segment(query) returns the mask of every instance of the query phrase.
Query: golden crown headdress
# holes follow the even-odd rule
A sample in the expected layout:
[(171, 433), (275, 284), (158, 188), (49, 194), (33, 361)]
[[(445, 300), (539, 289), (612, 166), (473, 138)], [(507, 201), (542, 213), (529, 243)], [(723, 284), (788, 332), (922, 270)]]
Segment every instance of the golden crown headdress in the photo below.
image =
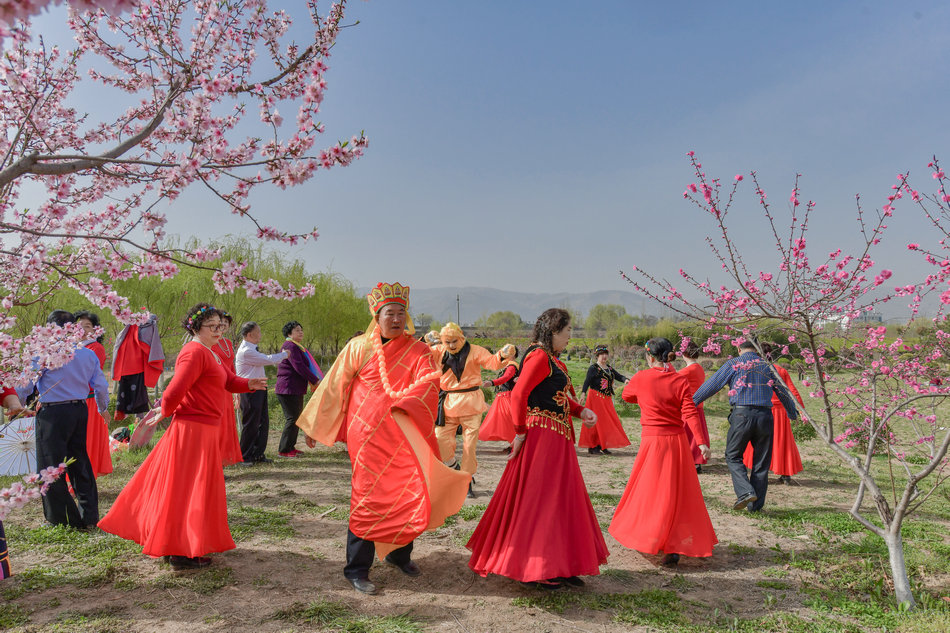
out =
[(375, 315), (379, 310), (383, 306), (390, 303), (397, 303), (408, 309), (410, 287), (401, 284), (397, 282), (393, 283), (386, 283), (380, 282), (367, 296), (370, 310)]

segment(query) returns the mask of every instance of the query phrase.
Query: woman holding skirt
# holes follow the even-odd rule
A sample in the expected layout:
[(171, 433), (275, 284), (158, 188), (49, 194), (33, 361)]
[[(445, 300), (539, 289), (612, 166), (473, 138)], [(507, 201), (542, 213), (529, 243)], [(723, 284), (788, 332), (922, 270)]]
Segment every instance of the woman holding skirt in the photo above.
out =
[(595, 413), (574, 401), (572, 385), (565, 366), (556, 356), (565, 349), (571, 335), (570, 316), (566, 310), (552, 308), (541, 314), (534, 327), (534, 342), (525, 353), (518, 381), (511, 395), (511, 407), (516, 435), (508, 463), (488, 506), (467, 545), (471, 551), (470, 568), (481, 576), (494, 573), (545, 589), (556, 589), (565, 584), (579, 586), (585, 583), (578, 576), (599, 574), (599, 566), (606, 562), (608, 551), (586, 489), (577, 460), (571, 416), (581, 417), (585, 425), (592, 426), (598, 421)]
[(154, 557), (165, 556), (174, 569), (205, 567), (212, 562), (205, 554), (233, 549), (235, 545), (229, 530), (221, 450), (221, 426), (225, 417), (222, 407), (227, 392), (244, 392), (266, 388), (266, 379), (246, 379), (237, 377), (213, 350), (223, 329), (219, 311), (212, 306), (203, 303), (192, 307), (182, 325), (194, 338), (183, 347), (176, 361), (175, 372), (162, 397), (161, 414), (173, 417), (167, 431), (119, 495), (109, 512), (98, 524), (105, 531), (136, 542), (143, 546), (143, 554)]
[(609, 351), (606, 345), (598, 345), (594, 351), (596, 362), (589, 367), (582, 389), (581, 402), (597, 414), (598, 423), (594, 427), (581, 429), (578, 446), (588, 448), (588, 453), (611, 455), (610, 448), (621, 448), (631, 444), (624, 430), (613, 403), (614, 381), (626, 382), (628, 379), (615, 370), (608, 362)]
[[(649, 368), (634, 375), (624, 388), (622, 396), (625, 401), (638, 404), (641, 410), (642, 439), (630, 478), (613, 517), (609, 531), (623, 546), (649, 554), (665, 553), (663, 565), (677, 565), (680, 556), (709, 557), (717, 539), (706, 508), (684, 429), (684, 420), (698, 436), (700, 421), (686, 377), (674, 371), (670, 363), (675, 356), (671, 341), (662, 337), (647, 341), (647, 359)], [(700, 450), (708, 460), (709, 446), (701, 445)]]

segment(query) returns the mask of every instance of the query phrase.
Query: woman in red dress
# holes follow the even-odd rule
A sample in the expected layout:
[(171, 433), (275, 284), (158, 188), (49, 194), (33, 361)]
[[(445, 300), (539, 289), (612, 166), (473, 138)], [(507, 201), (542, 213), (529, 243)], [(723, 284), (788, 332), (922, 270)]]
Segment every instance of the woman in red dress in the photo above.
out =
[[(224, 394), (223, 404), (225, 417), (221, 429), (221, 452), (224, 466), (227, 466), (243, 462), (243, 457), (240, 447), (240, 442), (237, 427), (234, 398), (230, 392)], [(232, 316), (226, 312), (221, 311), (221, 320), (224, 327), (216, 344), (214, 351), (222, 361), (230, 367), (231, 372), (235, 374), (235, 352), (232, 342), (227, 336), (232, 325)]]
[[(638, 404), (641, 410), (641, 443), (630, 478), (613, 517), (609, 531), (623, 546), (650, 554), (665, 553), (663, 565), (676, 565), (681, 555), (700, 557), (711, 557), (713, 546), (718, 542), (705, 505), (684, 429), (684, 422), (692, 427), (694, 434), (699, 435), (699, 416), (692, 399), (693, 392), (685, 376), (674, 371), (670, 363), (675, 356), (671, 342), (664, 338), (653, 338), (646, 343), (649, 368), (634, 375), (623, 389), (622, 396), (625, 401)], [(700, 450), (708, 460), (709, 446), (701, 445)]]
[[(95, 478), (113, 472), (113, 465), (111, 459), (108, 424), (99, 411), (94, 392), (91, 388), (86, 401), (88, 413), (86, 448)], [(88, 337), (88, 342), (84, 346), (94, 352), (99, 360), (100, 368), (104, 369), (106, 358), (106, 352), (102, 342), (102, 336), (95, 337), (95, 329), (100, 326), (99, 316), (86, 310), (75, 313), (76, 321), (82, 326)]]
[(211, 561), (205, 554), (233, 549), (235, 545), (229, 530), (220, 444), (221, 426), (225, 417), (222, 406), (226, 392), (244, 392), (266, 388), (266, 379), (246, 379), (237, 377), (213, 350), (223, 327), (219, 313), (213, 306), (203, 303), (192, 307), (182, 325), (194, 338), (183, 347), (177, 358), (175, 372), (162, 397), (161, 412), (163, 416), (173, 416), (168, 429), (119, 495), (108, 513), (98, 524), (102, 530), (142, 544), (144, 554), (154, 557), (165, 556), (174, 569), (183, 569), (208, 566)]
[(518, 375), (518, 366), (516, 360), (519, 352), (515, 346), (509, 360), (510, 364), (505, 367), (495, 379), (483, 382), (483, 386), (493, 386), (497, 388), (495, 397), (479, 429), (478, 440), (483, 441), (504, 441), (510, 443), (505, 452), (511, 452), (515, 435), (514, 424), (511, 412), (511, 393), (516, 383)]
[[(693, 458), (697, 474), (702, 472), (702, 464), (707, 463), (707, 459), (700, 450), (701, 445), (711, 446), (702, 402), (697, 407), (700, 419), (699, 435), (695, 435), (688, 425), (684, 427)], [(700, 349), (695, 343), (690, 342), (682, 354), (687, 365), (679, 372), (687, 378), (690, 388), (693, 393), (705, 382), (705, 371), (698, 362)]]
[[(803, 466), (787, 413), (777, 396), (773, 394), (772, 401), (773, 429), (773, 444), (770, 468), (772, 472), (779, 475), (779, 483), (791, 485), (792, 481), (791, 476), (803, 471)], [(799, 404), (804, 408), (804, 403), (787, 370), (777, 364), (773, 364), (774, 369)], [(752, 460), (752, 449), (751, 444), (746, 447), (743, 457), (743, 462), (747, 468), (751, 468)], [(770, 360), (772, 355), (766, 350)]]
[(556, 356), (565, 349), (571, 333), (569, 312), (553, 307), (541, 314), (534, 327), (534, 342), (526, 351), (517, 383), (511, 395), (511, 408), (516, 433), (512, 452), (494, 495), (467, 545), (472, 552), (468, 566), (480, 575), (497, 574), (550, 590), (566, 584), (577, 586), (585, 584), (578, 576), (599, 574), (599, 566), (606, 562), (608, 551), (582, 477), (574, 447), (574, 433), (571, 416), (580, 417), (587, 426), (597, 423), (596, 414), (573, 400), (573, 388), (565, 366)]
[(608, 362), (609, 351), (606, 345), (598, 345), (594, 351), (596, 362), (589, 367), (582, 389), (581, 402), (597, 414), (598, 423), (594, 427), (581, 429), (578, 446), (588, 448), (588, 454), (602, 454), (611, 455), (610, 448), (621, 448), (631, 444), (623, 428), (612, 399), (614, 394), (613, 381), (627, 382), (627, 378), (615, 370)]

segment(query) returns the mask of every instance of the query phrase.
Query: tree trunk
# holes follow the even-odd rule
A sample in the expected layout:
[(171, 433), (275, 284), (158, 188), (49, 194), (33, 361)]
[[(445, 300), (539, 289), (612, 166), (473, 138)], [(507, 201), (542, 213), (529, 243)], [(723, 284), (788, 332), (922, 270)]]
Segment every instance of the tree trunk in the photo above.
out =
[(890, 566), (891, 566), (895, 594), (898, 604), (905, 604), (908, 609), (916, 608), (916, 604), (912, 594), (909, 579), (907, 573), (900, 527), (891, 525), (885, 534), (884, 539), (888, 549)]

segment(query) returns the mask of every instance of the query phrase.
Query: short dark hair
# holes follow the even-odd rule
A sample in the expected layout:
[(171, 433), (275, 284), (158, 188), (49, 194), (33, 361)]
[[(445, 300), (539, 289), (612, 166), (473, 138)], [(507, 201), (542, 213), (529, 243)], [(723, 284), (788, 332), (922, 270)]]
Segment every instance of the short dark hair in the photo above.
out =
[(242, 338), (247, 336), (250, 333), (256, 328), (259, 327), (258, 323), (253, 321), (243, 323), (240, 329), (240, 334)]
[(283, 326), (282, 331), (284, 337), (289, 337), (294, 328), (299, 327), (303, 328), (302, 324), (297, 321), (290, 321)]
[(54, 324), (59, 326), (63, 326), (72, 323), (76, 321), (75, 315), (69, 311), (58, 309), (52, 311), (46, 319), (46, 324)]
[(738, 346), (739, 349), (747, 349), (757, 351), (755, 342), (752, 338), (748, 338), (742, 341)]
[[(100, 320), (97, 314), (84, 310), (76, 312), (73, 316), (76, 322), (85, 319), (89, 320), (94, 327), (100, 327)], [(103, 334), (96, 339), (97, 342), (102, 343), (104, 336)]]
[(566, 310), (559, 308), (549, 308), (538, 317), (534, 326), (533, 337), (535, 342), (539, 343), (543, 349), (549, 353), (553, 354), (553, 335), (561, 331), (570, 324), (570, 313)]
[(214, 316), (220, 317), (220, 311), (213, 306), (207, 303), (198, 303), (190, 308), (181, 323), (184, 329), (191, 334), (196, 334), (201, 328), (204, 321)]

